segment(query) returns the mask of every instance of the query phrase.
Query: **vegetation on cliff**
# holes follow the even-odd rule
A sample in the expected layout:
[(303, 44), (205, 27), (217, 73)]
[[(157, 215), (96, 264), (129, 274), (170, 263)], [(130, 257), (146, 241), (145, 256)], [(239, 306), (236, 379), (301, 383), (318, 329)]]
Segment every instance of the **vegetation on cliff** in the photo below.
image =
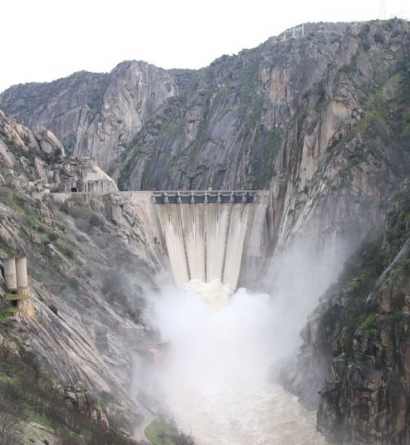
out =
[[(0, 324), (0, 336), (3, 341), (0, 350), (0, 444), (5, 445), (20, 445), (28, 442), (36, 443), (41, 437), (43, 443), (51, 442), (56, 445), (126, 445), (137, 444), (132, 441), (122, 432), (114, 427), (115, 422), (111, 422), (111, 428), (106, 420), (100, 404), (92, 394), (78, 388), (69, 387), (65, 392), (61, 385), (56, 385), (51, 373), (46, 371), (40, 367), (34, 354), (16, 346), (12, 341), (6, 340), (4, 336), (9, 336), (11, 328), (5, 330)], [(96, 418), (89, 418), (92, 414)]]

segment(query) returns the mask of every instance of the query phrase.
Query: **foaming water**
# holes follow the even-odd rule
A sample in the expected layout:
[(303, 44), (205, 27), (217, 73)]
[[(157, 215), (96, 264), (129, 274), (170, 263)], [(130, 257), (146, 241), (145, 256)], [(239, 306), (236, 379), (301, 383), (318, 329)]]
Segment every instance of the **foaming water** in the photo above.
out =
[(168, 406), (180, 427), (186, 432), (192, 431), (197, 444), (206, 445), (222, 444), (237, 445), (273, 445), (277, 444), (296, 445), (318, 445), (327, 443), (315, 431), (315, 414), (304, 411), (295, 398), (280, 387), (267, 383), (268, 368), (283, 355), (285, 338), (281, 339), (278, 327), (278, 317), (267, 294), (251, 294), (243, 288), (233, 294), (232, 289), (216, 282), (206, 283), (195, 281), (185, 286), (183, 290), (170, 292), (157, 302), (156, 308), (163, 341), (169, 342), (168, 355), (161, 370), (161, 379)]
[(230, 385), (216, 389), (212, 392), (183, 392), (176, 394), (171, 394), (170, 406), (180, 428), (187, 432), (191, 430), (198, 445), (212, 445), (216, 444), (227, 445), (323, 445), (327, 443), (315, 430), (315, 413), (306, 412), (298, 403), (295, 397), (285, 392), (281, 387), (267, 384), (256, 387)]

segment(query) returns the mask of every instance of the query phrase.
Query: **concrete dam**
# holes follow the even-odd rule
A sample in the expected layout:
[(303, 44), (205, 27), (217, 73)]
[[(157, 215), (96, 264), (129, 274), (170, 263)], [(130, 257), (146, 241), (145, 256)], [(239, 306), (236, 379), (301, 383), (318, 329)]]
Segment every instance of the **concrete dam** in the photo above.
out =
[(210, 283), (215, 280), (236, 289), (241, 272), (241, 265), (246, 261), (260, 259), (263, 255), (263, 247), (266, 234), (266, 217), (269, 200), (269, 191), (203, 191), (153, 192), (155, 208), (175, 280), (180, 285), (195, 279)]

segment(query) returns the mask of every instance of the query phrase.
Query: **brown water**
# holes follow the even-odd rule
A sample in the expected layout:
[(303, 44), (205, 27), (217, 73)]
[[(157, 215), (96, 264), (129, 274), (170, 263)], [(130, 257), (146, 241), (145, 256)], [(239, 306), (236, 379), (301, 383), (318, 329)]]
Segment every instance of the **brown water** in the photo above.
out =
[(193, 391), (188, 393), (170, 394), (170, 401), (169, 406), (174, 414), (180, 428), (186, 432), (191, 431), (198, 445), (320, 445), (326, 443), (323, 437), (315, 431), (315, 413), (305, 411), (297, 401), (296, 397), (291, 395), (278, 386), (267, 384), (259, 387), (230, 386), (206, 393)]

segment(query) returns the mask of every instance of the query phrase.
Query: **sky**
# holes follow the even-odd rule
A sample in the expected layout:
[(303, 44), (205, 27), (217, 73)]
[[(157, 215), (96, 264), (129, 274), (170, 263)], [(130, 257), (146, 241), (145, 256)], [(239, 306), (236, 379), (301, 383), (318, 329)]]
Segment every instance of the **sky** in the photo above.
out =
[[(0, 67), (0, 92), (17, 83), (50, 81), (67, 76), (77, 71), (109, 72), (119, 63), (125, 60), (143, 60), (163, 68), (186, 68), (197, 69), (208, 65), (217, 58), (225, 54), (235, 54), (245, 48), (253, 48), (286, 29), (304, 22), (333, 21), (360, 21), (380, 18), (381, 0), (280, 0), (68, 0), (0, 0), (1, 25), (0, 30), (1, 54), (2, 63)], [(384, 0), (387, 18), (393, 16), (410, 19), (410, 2), (406, 0)]]

